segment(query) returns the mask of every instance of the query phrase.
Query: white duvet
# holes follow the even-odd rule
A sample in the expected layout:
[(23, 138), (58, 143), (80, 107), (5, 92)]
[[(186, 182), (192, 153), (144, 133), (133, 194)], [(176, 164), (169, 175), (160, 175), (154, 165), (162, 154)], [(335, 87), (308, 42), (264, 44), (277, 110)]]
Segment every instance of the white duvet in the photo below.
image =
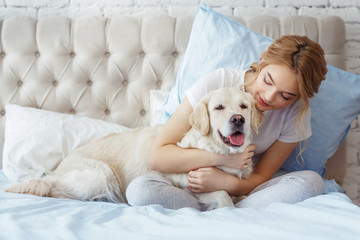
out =
[(27, 195), (6, 193), (3, 188), (10, 183), (0, 170), (0, 239), (102, 239), (106, 240), (111, 239), (205, 239), (254, 239), (258, 240), (269, 239), (284, 239), (288, 240), (301, 239), (348, 240), (360, 239), (360, 208), (352, 203), (345, 194), (333, 192), (303, 201), (297, 204), (289, 204), (275, 203), (265, 208), (246, 208), (242, 209), (224, 208), (206, 212), (202, 212), (189, 208), (177, 210), (169, 210), (157, 205), (142, 207), (131, 207), (125, 204), (118, 204), (98, 202), (84, 202), (76, 200), (45, 198)]

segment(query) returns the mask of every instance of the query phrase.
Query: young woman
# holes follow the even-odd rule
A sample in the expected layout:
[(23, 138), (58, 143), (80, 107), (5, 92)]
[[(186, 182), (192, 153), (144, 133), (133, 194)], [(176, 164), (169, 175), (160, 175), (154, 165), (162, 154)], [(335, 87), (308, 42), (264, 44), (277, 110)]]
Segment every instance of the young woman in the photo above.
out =
[[(282, 165), (301, 140), (305, 140), (311, 135), (310, 120), (309, 99), (316, 93), (327, 71), (323, 48), (306, 37), (291, 35), (282, 37), (274, 42), (262, 55), (259, 63), (254, 63), (248, 70), (230, 69), (218, 69), (200, 79), (187, 91), (186, 96), (179, 107), (164, 126), (153, 145), (147, 160), (148, 165), (151, 169), (163, 172), (181, 173), (188, 172), (189, 189), (185, 190), (174, 187), (170, 182), (163, 178), (146, 176), (135, 179), (128, 187), (126, 195), (130, 205), (139, 205), (160, 204), (167, 208), (177, 209), (184, 207), (191, 207), (201, 210), (208, 210), (210, 206), (204, 206), (191, 194), (221, 190), (225, 190), (231, 195), (246, 195), (245, 199), (235, 204), (236, 207), (253, 207), (266, 206), (273, 202), (295, 203), (316, 195), (322, 194), (324, 186), (323, 180), (317, 173), (310, 171), (286, 172), (280, 169)], [(223, 87), (238, 87), (252, 94), (257, 102), (256, 106), (258, 110), (263, 111), (265, 118), (253, 142), (243, 153), (234, 155), (219, 155), (196, 149), (182, 149), (176, 145), (190, 128), (188, 119), (194, 107), (207, 92)], [(215, 166), (225, 166), (234, 168), (245, 169), (251, 160), (256, 164), (252, 175), (247, 179), (239, 179), (220, 170)], [(297, 161), (302, 161), (300, 156)]]

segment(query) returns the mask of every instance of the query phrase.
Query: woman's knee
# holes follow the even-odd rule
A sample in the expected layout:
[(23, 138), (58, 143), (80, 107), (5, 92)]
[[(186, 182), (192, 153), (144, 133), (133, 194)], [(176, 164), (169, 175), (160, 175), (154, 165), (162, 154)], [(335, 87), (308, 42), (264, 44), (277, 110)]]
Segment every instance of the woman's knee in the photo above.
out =
[[(304, 171), (293, 172), (288, 174), (283, 177), (282, 181), (293, 181), (296, 186), (303, 189), (302, 190), (303, 192), (307, 192), (308, 196), (314, 196), (322, 194), (324, 189), (324, 182), (321, 176), (317, 173), (313, 171), (309, 170), (302, 170)], [(297, 189), (300, 190), (302, 189)]]
[(162, 205), (163, 207), (173, 209), (177, 209), (185, 207), (190, 207), (203, 211), (209, 207), (198, 201), (196, 197), (187, 191), (176, 187), (168, 180), (164, 178), (160, 177), (148, 176), (143, 176), (135, 179), (130, 183), (126, 191), (127, 200), (130, 205), (135, 206), (142, 206), (156, 204)]
[(317, 173), (314, 171), (309, 170), (299, 171), (301, 177), (304, 179), (305, 179), (305, 187), (311, 190), (312, 190), (314, 196), (322, 194), (324, 190), (324, 186), (325, 186), (323, 178)]
[(288, 173), (277, 177), (261, 185), (247, 197), (235, 205), (237, 207), (264, 207), (274, 202), (278, 202), (289, 203), (293, 204), (304, 200), (308, 198), (323, 194), (324, 182), (320, 175), (313, 171), (304, 170), (306, 171), (301, 171)]
[(140, 176), (131, 181), (126, 190), (126, 197), (129, 204), (133, 206), (142, 206), (152, 204), (154, 200), (153, 198), (157, 196), (156, 195), (154, 190), (158, 185), (162, 185), (167, 184), (167, 183), (156, 177), (150, 176)]

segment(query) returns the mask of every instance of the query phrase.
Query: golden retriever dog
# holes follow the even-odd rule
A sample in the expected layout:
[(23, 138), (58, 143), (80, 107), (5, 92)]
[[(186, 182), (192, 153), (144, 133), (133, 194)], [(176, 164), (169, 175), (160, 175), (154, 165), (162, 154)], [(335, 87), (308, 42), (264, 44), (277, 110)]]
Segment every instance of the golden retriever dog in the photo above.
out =
[[(175, 186), (186, 189), (187, 185), (187, 173), (179, 174), (162, 173), (150, 170), (146, 163), (147, 154), (161, 127), (161, 126), (138, 128), (116, 134), (112, 134), (91, 142), (72, 151), (59, 165), (53, 172), (41, 178), (20, 182), (8, 187), (5, 191), (17, 193), (23, 193), (50, 197), (97, 201), (121, 202), (126, 203), (125, 191), (130, 182), (137, 177), (145, 175), (153, 175), (162, 176), (170, 180)], [(194, 110), (189, 120), (192, 127), (178, 144), (182, 148), (197, 148), (219, 154), (232, 154), (241, 152), (252, 142), (252, 128), (256, 133), (263, 119), (263, 114), (256, 109), (254, 100), (251, 94), (234, 88), (224, 88), (208, 93)], [(216, 208), (234, 205), (230, 196), (224, 190), (208, 193), (196, 194), (199, 200), (205, 204)], [(246, 170), (235, 169), (220, 167), (224, 171), (242, 178), (247, 178), (252, 172), (251, 164)]]

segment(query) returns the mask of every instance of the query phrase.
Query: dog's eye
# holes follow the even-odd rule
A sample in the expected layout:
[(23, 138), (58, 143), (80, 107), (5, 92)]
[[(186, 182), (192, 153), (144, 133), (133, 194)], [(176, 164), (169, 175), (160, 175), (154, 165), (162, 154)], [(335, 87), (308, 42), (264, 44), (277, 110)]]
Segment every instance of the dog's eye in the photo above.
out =
[(214, 108), (217, 110), (223, 110), (225, 107), (224, 106), (220, 104), (221, 105), (218, 105)]
[(248, 108), (247, 105), (243, 104), (240, 105), (241, 109), (247, 109)]

